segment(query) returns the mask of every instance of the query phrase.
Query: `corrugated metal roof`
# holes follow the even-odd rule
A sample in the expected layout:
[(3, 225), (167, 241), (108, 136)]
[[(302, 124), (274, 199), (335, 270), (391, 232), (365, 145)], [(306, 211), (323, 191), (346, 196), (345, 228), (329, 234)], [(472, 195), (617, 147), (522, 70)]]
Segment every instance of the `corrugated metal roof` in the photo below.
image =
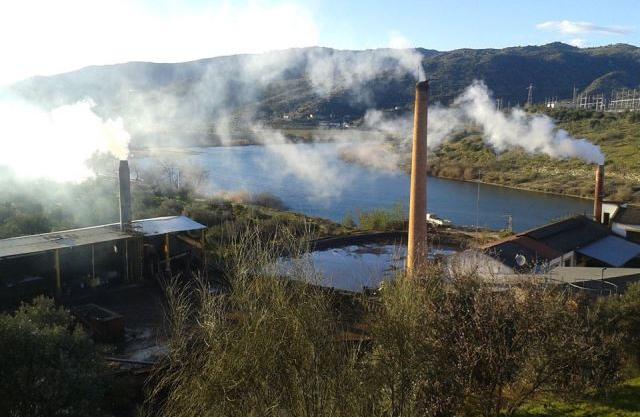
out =
[(172, 216), (168, 217), (164, 217), (149, 219), (137, 220), (133, 222), (133, 228), (135, 233), (141, 233), (146, 236), (153, 236), (162, 234), (205, 229), (205, 226), (185, 216)]
[(18, 237), (0, 240), (0, 258), (54, 250), (111, 241), (121, 240), (130, 237), (130, 235), (120, 231), (118, 225), (106, 225), (80, 229), (68, 230), (43, 234)]
[(207, 227), (184, 216), (171, 216), (133, 221), (133, 232), (121, 232), (117, 223), (113, 224), (34, 235), (18, 237), (0, 240), (0, 258), (10, 257), (92, 244), (119, 240), (141, 235), (152, 236), (169, 233), (199, 230)]
[(609, 265), (616, 267), (622, 266), (640, 254), (640, 245), (639, 245), (616, 236), (610, 235), (576, 251), (582, 254), (601, 261)]
[(608, 235), (609, 231), (607, 227), (584, 216), (580, 215), (531, 230), (520, 234), (525, 235), (548, 246), (559, 252), (566, 253), (588, 245)]

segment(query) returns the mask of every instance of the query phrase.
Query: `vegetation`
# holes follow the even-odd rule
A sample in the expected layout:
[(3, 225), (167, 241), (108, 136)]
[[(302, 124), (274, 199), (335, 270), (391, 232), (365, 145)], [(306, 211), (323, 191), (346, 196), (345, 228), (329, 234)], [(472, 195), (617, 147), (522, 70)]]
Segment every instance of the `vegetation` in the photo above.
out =
[(99, 358), (94, 344), (81, 328), (75, 326), (71, 316), (67, 311), (55, 307), (52, 300), (44, 298), (36, 298), (31, 304), (22, 306), (12, 315), (6, 314), (0, 315), (0, 415), (20, 417), (79, 416), (99, 416), (104, 414), (104, 401), (108, 386), (103, 363)]
[(343, 220), (343, 224), (347, 227), (354, 227), (358, 225), (360, 229), (380, 231), (399, 230), (406, 230), (406, 225), (407, 217), (405, 208), (402, 203), (397, 203), (392, 209), (374, 209), (366, 211), (357, 210), (356, 215), (358, 220), (357, 224), (352, 213), (347, 213)]
[[(187, 172), (183, 166), (166, 163), (154, 170), (144, 170), (132, 164), (132, 173), (136, 180), (132, 182), (133, 219), (185, 214), (210, 227), (211, 239), (218, 239), (227, 234), (234, 228), (242, 228), (248, 224), (262, 223), (265, 230), (275, 231), (278, 224), (302, 230), (309, 226), (316, 233), (327, 236), (344, 233), (348, 230), (330, 221), (317, 218), (309, 218), (302, 215), (285, 211), (286, 207), (280, 199), (268, 193), (249, 194), (245, 193), (224, 194), (207, 198), (202, 197), (199, 192), (204, 174), (192, 166)], [(118, 185), (115, 176), (117, 169), (112, 159), (98, 167), (94, 167), (98, 175), (75, 184), (70, 183), (60, 184), (46, 180), (19, 179), (8, 174), (0, 176), (0, 239), (5, 238), (117, 222), (119, 218)]]
[[(272, 75), (267, 78), (254, 77), (244, 67), (248, 62), (241, 56), (211, 58), (188, 63), (160, 64), (139, 62), (108, 66), (95, 66), (64, 74), (29, 79), (12, 86), (11, 91), (43, 106), (56, 106), (75, 102), (84, 97), (91, 97), (96, 103), (96, 110), (105, 117), (123, 117), (126, 127), (135, 136), (135, 146), (200, 143), (205, 136), (210, 143), (220, 143), (216, 125), (211, 125), (224, 102), (224, 115), (234, 114), (230, 121), (235, 133), (229, 139), (236, 143), (246, 143), (248, 132), (235, 132), (243, 129), (242, 114), (256, 115), (260, 121), (273, 123), (279, 126), (315, 126), (321, 117), (342, 121), (344, 117), (358, 119), (370, 108), (408, 110), (413, 103), (414, 69), (403, 77), (389, 77), (384, 74), (356, 85), (342, 85), (338, 77), (334, 78), (335, 86), (325, 94), (320, 94), (311, 82), (319, 60), (325, 63), (355, 60), (370, 63), (380, 51), (338, 51), (327, 48), (302, 48), (288, 51), (284, 60), (281, 52), (252, 57), (252, 67), (263, 64)], [(532, 81), (535, 85), (534, 100), (541, 103), (546, 97), (572, 98), (574, 85), (581, 91), (610, 93), (612, 88), (636, 88), (640, 83), (640, 49), (630, 45), (615, 45), (593, 48), (576, 48), (559, 42), (546, 45), (492, 49), (462, 49), (446, 52), (418, 49), (425, 71), (431, 79), (431, 97), (433, 101), (448, 104), (474, 80), (484, 80), (495, 95), (513, 106), (524, 103), (527, 96), (526, 88)], [(140, 114), (147, 116), (144, 123), (139, 123)], [(167, 111), (167, 102), (175, 104)], [(205, 92), (217, 92), (214, 96)], [(317, 117), (309, 119), (311, 113)]]
[[(323, 224), (293, 222), (270, 229), (264, 221), (272, 210), (211, 200), (201, 207), (227, 242), (219, 263), (230, 290), (220, 294), (211, 292), (206, 282), (173, 281), (167, 289), (171, 335), (168, 356), (154, 371), (148, 385), (147, 414), (167, 416), (273, 416), (466, 416), (603, 415), (637, 410), (637, 379), (617, 386), (619, 379), (636, 374), (640, 284), (633, 285), (624, 295), (596, 301), (555, 289), (525, 283), (499, 292), (470, 275), (454, 274), (451, 279), (443, 280), (444, 270), (436, 264), (422, 271), (418, 280), (399, 275), (393, 282), (385, 283), (376, 295), (345, 296), (314, 285), (318, 277), (304, 255), (313, 232)], [(0, 415), (115, 415), (123, 388), (113, 384), (101, 364), (96, 347), (73, 322), (69, 314), (42, 297), (11, 315), (0, 315)], [(278, 279), (272, 266), (283, 252), (300, 261), (293, 264), (292, 280)]]
[(556, 399), (547, 399), (528, 404), (516, 416), (521, 417), (615, 417), (637, 417), (640, 413), (640, 378), (636, 378), (627, 381), (604, 392), (595, 393), (588, 395), (583, 399), (576, 401), (564, 401)]
[[(562, 291), (526, 284), (498, 292), (471, 276), (458, 276), (442, 281), (442, 270), (434, 266), (422, 272), (420, 280), (401, 277), (383, 286), (378, 297), (359, 296), (345, 304), (339, 294), (298, 282), (316, 282), (313, 270), (299, 262), (292, 281), (283, 281), (269, 272), (283, 243), (294, 256), (303, 254), (305, 250), (292, 235), (283, 232), (281, 240), (266, 243), (254, 237), (261, 232), (250, 228), (243, 233), (228, 258), (226, 278), (231, 284), (231, 292), (215, 296), (204, 285), (195, 289), (174, 285), (167, 291), (172, 313), (172, 332), (169, 357), (156, 372), (149, 389), (148, 414), (170, 416), (220, 415), (373, 416), (509, 416), (534, 411), (536, 402), (549, 398), (582, 399), (585, 392), (598, 392), (616, 385), (626, 361), (625, 338), (628, 327), (610, 324), (611, 311), (628, 311), (608, 301), (595, 302)], [(623, 298), (620, 305), (635, 305), (639, 293), (636, 289)]]
[[(494, 184), (538, 191), (592, 198), (594, 183), (594, 167), (576, 159), (564, 160), (556, 160), (544, 155), (532, 155), (516, 148), (497, 154), (483, 143), (481, 133), (472, 129), (458, 133), (453, 140), (444, 144), (430, 154), (429, 175), (460, 180), (478, 180)], [(640, 174), (637, 169), (640, 159), (640, 116), (635, 113), (610, 113), (579, 111), (567, 109), (551, 111), (549, 115), (557, 120), (559, 127), (567, 130), (575, 137), (583, 137), (600, 146), (606, 157), (606, 176), (605, 191), (607, 198), (640, 202), (640, 194), (636, 193), (636, 188), (640, 181)], [(405, 157), (405, 168), (408, 169), (409, 157)]]

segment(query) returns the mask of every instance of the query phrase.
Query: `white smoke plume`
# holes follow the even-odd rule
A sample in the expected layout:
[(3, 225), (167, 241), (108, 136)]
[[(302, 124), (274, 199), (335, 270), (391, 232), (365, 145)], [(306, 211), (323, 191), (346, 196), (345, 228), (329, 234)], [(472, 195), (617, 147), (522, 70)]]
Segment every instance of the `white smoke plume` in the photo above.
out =
[(283, 134), (279, 131), (262, 127), (254, 127), (254, 132), (261, 142), (271, 154), (273, 154), (280, 163), (277, 167), (269, 167), (275, 175), (280, 175), (284, 178), (288, 175), (293, 175), (308, 186), (313, 192), (315, 203), (321, 203), (341, 195), (352, 179), (351, 174), (332, 165), (332, 151), (317, 147), (311, 148), (292, 145)]
[(368, 102), (367, 90), (363, 85), (379, 77), (398, 78), (409, 76), (419, 79), (425, 79), (421, 63), (422, 56), (414, 49), (406, 48), (398, 49), (390, 48), (371, 51), (340, 51), (320, 49), (312, 49), (308, 51), (306, 58), (309, 63), (309, 78), (318, 95), (325, 96), (337, 89), (348, 89), (358, 93), (357, 98), (364, 102)]
[[(73, 92), (73, 96), (85, 96), (84, 101), (45, 111), (24, 102), (3, 101), (0, 110), (2, 138), (12, 138), (0, 158), (0, 165), (9, 165), (19, 176), (54, 178), (58, 180), (80, 180), (92, 174), (84, 163), (95, 152), (109, 152), (120, 158), (126, 156), (130, 135), (145, 138), (137, 145), (152, 146), (167, 143), (177, 146), (190, 142), (189, 136), (202, 136), (206, 145), (206, 132), (214, 132), (222, 145), (232, 145), (247, 139), (244, 135), (253, 135), (263, 145), (274, 145), (281, 160), (283, 169), (307, 183), (320, 196), (338, 195), (346, 179), (331, 166), (322, 165), (321, 157), (313, 158), (309, 155), (300, 155), (282, 146), (288, 140), (279, 134), (268, 133), (258, 125), (259, 92), (287, 78), (286, 71), (299, 71), (301, 79), (308, 83), (302, 93), (328, 97), (337, 89), (349, 91), (349, 100), (370, 106), (374, 80), (382, 78), (414, 78), (420, 69), (421, 53), (409, 48), (368, 51), (337, 51), (325, 48), (287, 50), (255, 55), (246, 55), (220, 58), (212, 66), (193, 64), (194, 77), (182, 86), (181, 78), (173, 82), (180, 87), (145, 89), (129, 82), (126, 77), (110, 80), (109, 88), (117, 99), (114, 103), (95, 105), (82, 84)], [(96, 112), (111, 114), (112, 119), (103, 121)], [(303, 100), (313, 100), (311, 95)], [(392, 46), (401, 45), (394, 41)]]
[[(451, 107), (430, 106), (428, 118), (428, 148), (436, 148), (449, 138), (453, 132), (471, 124), (478, 126), (482, 130), (485, 143), (499, 152), (512, 148), (519, 147), (532, 154), (545, 154), (553, 158), (580, 158), (587, 162), (600, 164), (604, 163), (604, 156), (599, 147), (586, 140), (572, 137), (567, 131), (558, 128), (550, 117), (540, 114), (531, 115), (518, 108), (506, 113), (496, 109), (491, 93), (486, 85), (480, 81), (475, 81), (456, 99)], [(365, 117), (365, 127), (396, 135), (408, 141), (411, 134), (411, 116), (400, 118), (390, 118), (377, 111), (370, 111)]]
[(75, 104), (62, 106), (49, 111), (41, 109), (23, 101), (11, 99), (5, 99), (0, 102), (0, 136), (3, 150), (0, 154), (0, 166), (9, 167), (16, 175), (26, 178), (47, 178), (58, 181), (79, 181), (92, 175), (92, 171), (87, 167), (86, 162), (97, 153), (111, 154), (120, 159), (127, 159), (130, 135), (125, 130), (121, 119), (103, 120), (93, 112), (94, 103), (90, 101), (82, 101)]
[(462, 117), (468, 119), (482, 127), (487, 142), (498, 151), (502, 151), (508, 148), (518, 146), (531, 153), (542, 153), (554, 158), (579, 158), (591, 163), (604, 164), (604, 156), (598, 146), (591, 143), (587, 140), (573, 138), (567, 131), (557, 128), (553, 120), (549, 117), (541, 114), (529, 116), (522, 110), (517, 108), (506, 114), (496, 110), (495, 105), (487, 86), (482, 82), (476, 82), (469, 86), (465, 91), (454, 103)]

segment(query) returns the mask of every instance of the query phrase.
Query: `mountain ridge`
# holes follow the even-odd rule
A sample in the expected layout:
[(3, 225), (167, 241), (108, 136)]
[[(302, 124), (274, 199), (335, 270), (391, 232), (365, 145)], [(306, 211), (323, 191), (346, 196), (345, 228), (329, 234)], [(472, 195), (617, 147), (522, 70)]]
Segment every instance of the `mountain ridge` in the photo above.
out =
[(420, 65), (431, 80), (431, 101), (448, 104), (474, 80), (483, 80), (504, 105), (514, 106), (525, 102), (530, 82), (534, 85), (534, 102), (543, 102), (547, 97), (571, 98), (574, 86), (580, 91), (610, 93), (610, 88), (635, 88), (640, 86), (640, 47), (627, 44), (618, 44), (589, 48), (579, 48), (559, 42), (543, 45), (477, 49), (463, 48), (450, 51), (439, 51), (422, 48), (402, 49), (339, 50), (325, 47), (295, 48), (264, 53), (220, 56), (175, 63), (134, 61), (120, 64), (94, 65), (58, 75), (30, 77), (9, 87), (11, 93), (43, 107), (54, 107), (89, 98), (95, 102), (95, 111), (103, 117), (122, 117), (126, 126), (135, 134), (190, 126), (196, 129), (216, 129), (222, 116), (241, 125), (255, 120), (268, 123), (286, 120), (308, 120), (311, 115), (333, 120), (358, 119), (370, 108), (405, 111), (412, 107), (413, 88)]

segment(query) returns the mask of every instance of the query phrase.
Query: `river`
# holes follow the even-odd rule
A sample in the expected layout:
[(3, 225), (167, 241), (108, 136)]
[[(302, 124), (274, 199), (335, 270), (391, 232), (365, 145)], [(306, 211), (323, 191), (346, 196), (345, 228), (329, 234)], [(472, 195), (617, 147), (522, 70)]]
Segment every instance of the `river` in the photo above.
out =
[[(187, 153), (176, 153), (174, 157), (184, 158), (183, 163), (202, 165), (208, 172), (210, 181), (206, 191), (212, 193), (243, 190), (253, 193), (267, 192), (279, 197), (290, 210), (339, 222), (349, 213), (377, 208), (390, 208), (399, 203), (408, 206), (409, 194), (409, 177), (401, 172), (377, 170), (343, 162), (338, 156), (340, 144), (332, 143), (316, 144), (291, 144), (271, 146), (246, 146), (189, 148)], [(588, 200), (525, 191), (493, 186), (429, 177), (428, 182), (428, 211), (450, 220), (456, 225), (473, 226), (477, 223), (481, 226), (496, 229), (506, 228), (509, 215), (512, 219), (513, 230), (520, 231), (536, 227), (567, 215), (591, 213), (592, 203)]]

